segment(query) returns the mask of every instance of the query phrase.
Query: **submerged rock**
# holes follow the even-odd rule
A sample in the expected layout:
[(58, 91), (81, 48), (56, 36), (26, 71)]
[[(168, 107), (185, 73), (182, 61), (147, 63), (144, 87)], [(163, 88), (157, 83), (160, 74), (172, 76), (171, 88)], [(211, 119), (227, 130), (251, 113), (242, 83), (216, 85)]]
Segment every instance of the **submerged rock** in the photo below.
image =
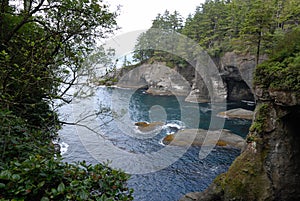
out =
[(150, 122), (152, 123), (144, 122), (136, 122), (135, 124), (138, 128), (139, 131), (144, 132), (149, 132), (154, 131), (162, 127), (165, 124), (162, 122)]
[(237, 109), (233, 109), (226, 111), (218, 113), (218, 116), (221, 117), (228, 118), (232, 118), (245, 119), (252, 120), (254, 115), (254, 112), (253, 111), (240, 108), (235, 108)]
[(167, 145), (182, 146), (187, 146), (191, 145), (196, 146), (208, 146), (212, 145), (223, 146), (229, 146), (241, 149), (243, 148), (245, 144), (245, 140), (241, 137), (225, 129), (222, 130), (210, 131), (202, 129), (188, 129), (184, 130), (179, 130), (177, 133), (168, 135), (163, 139), (163, 143)]

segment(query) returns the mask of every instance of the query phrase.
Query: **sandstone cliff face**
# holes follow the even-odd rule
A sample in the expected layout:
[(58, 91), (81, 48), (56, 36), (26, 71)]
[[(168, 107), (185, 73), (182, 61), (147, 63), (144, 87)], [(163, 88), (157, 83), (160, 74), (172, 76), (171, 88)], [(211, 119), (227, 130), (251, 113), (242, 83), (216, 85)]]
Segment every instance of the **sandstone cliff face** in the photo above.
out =
[(227, 172), (217, 177), (213, 183), (208, 189), (201, 193), (192, 193), (187, 195), (181, 199), (182, 201), (193, 200), (200, 200), (211, 201), (222, 200), (226, 201), (235, 200), (255, 201), (278, 200), (300, 200), (300, 135), (298, 125), (300, 121), (300, 91), (274, 91), (262, 88), (259, 86), (255, 88), (255, 92), (258, 99), (258, 103), (255, 113), (255, 119), (250, 129), (250, 132), (247, 137), (247, 144), (241, 155), (236, 159)]

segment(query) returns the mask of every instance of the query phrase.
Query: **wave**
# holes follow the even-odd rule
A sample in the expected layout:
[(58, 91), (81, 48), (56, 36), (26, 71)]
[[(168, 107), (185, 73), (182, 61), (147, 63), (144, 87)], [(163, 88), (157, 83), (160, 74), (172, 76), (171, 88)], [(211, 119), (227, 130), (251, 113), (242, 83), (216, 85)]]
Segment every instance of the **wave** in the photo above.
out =
[(162, 127), (165, 128), (175, 128), (179, 130), (184, 128), (186, 127), (185, 123), (179, 120), (168, 120), (164, 126)]
[(68, 150), (69, 145), (68, 144), (64, 142), (60, 142), (59, 144), (60, 148), (60, 151), (61, 155), (64, 155)]

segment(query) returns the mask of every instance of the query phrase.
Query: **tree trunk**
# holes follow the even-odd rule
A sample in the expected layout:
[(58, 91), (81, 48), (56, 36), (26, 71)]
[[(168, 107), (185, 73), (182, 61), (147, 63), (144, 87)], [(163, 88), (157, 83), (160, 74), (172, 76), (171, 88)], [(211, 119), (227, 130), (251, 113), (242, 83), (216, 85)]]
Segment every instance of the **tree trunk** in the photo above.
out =
[(256, 59), (256, 65), (258, 65), (259, 64), (260, 54), (261, 45), (262, 33), (263, 32), (259, 31), (259, 35), (257, 44)]

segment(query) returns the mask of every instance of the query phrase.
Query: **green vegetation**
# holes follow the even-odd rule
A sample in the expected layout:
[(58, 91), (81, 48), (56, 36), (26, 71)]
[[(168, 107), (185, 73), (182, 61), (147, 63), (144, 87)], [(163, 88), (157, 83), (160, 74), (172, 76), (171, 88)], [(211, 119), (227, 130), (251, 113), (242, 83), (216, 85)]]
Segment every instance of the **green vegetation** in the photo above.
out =
[(1, 145), (0, 178), (0, 187), (1, 191), (0, 196), (1, 200), (100, 200), (132, 200), (131, 196), (132, 192), (125, 185), (128, 177), (125, 173), (109, 168), (107, 164), (88, 165), (84, 162), (73, 164), (62, 163), (59, 154), (55, 151), (51, 136), (52, 132), (47, 133), (38, 129), (34, 129), (23, 119), (14, 115), (8, 111), (0, 111), (0, 139)]
[(69, 103), (71, 99), (67, 94), (69, 88), (74, 85), (79, 74), (86, 72), (85, 58), (93, 50), (96, 38), (102, 38), (116, 29), (116, 14), (109, 11), (107, 6), (100, 1), (95, 0), (37, 1), (30, 0), (22, 1), (16, 1), (2, 0), (0, 6), (0, 151), (0, 200), (132, 200), (132, 191), (126, 188), (126, 181), (129, 176), (120, 171), (109, 168), (107, 164), (89, 165), (84, 162), (73, 164), (63, 163), (61, 157), (52, 142), (57, 135), (57, 131), (61, 126), (53, 103), (58, 100)]
[[(151, 28), (155, 28), (162, 29), (163, 33), (157, 34), (150, 29), (139, 37), (135, 50), (135, 57), (136, 61), (144, 61), (153, 58), (157, 61), (164, 61), (170, 63), (174, 66), (184, 67), (188, 64), (180, 58), (172, 54), (174, 52), (180, 52), (189, 45), (184, 41), (178, 41), (183, 45), (174, 46), (174, 41), (176, 38), (169, 37), (176, 32), (182, 34), (193, 40), (203, 48), (213, 57), (221, 57), (225, 52), (234, 51), (241, 54), (245, 54), (249, 53), (256, 56), (256, 63), (258, 64), (262, 55), (270, 54), (272, 50), (282, 39), (285, 33), (298, 27), (300, 14), (300, 5), (297, 0), (253, 0), (249, 1), (241, 0), (207, 0), (197, 8), (193, 15), (188, 16), (184, 24), (183, 19), (178, 12), (170, 13), (167, 11), (163, 14), (159, 14), (153, 22)], [(155, 49), (157, 43), (163, 44), (169, 51), (168, 53)], [(193, 59), (192, 54), (186, 57)]]
[(255, 73), (255, 77), (254, 84), (262, 86), (264, 88), (273, 90), (277, 90), (300, 91), (300, 29), (296, 29), (286, 34), (282, 41), (280, 41), (274, 49), (271, 55), (269, 60), (265, 62), (258, 66)]
[[(268, 114), (270, 111), (269, 105), (267, 104), (262, 104), (257, 107), (256, 108), (257, 117), (256, 117), (249, 130), (251, 131), (249, 132), (254, 132), (261, 133), (266, 125), (266, 121), (268, 116)], [(253, 138), (253, 136), (248, 136), (247, 141), (248, 139), (249, 138)]]
[[(67, 92), (76, 82), (79, 75), (87, 72), (85, 58), (93, 51), (96, 39), (105, 37), (116, 29), (116, 13), (110, 12), (107, 5), (103, 4), (101, 0), (72, 0), (36, 1), (32, 0), (16, 1), (2, 0), (0, 6), (0, 147), (1, 151), (0, 172), (0, 200), (132, 200), (132, 191), (125, 186), (128, 177), (125, 173), (109, 168), (107, 164), (89, 165), (84, 162), (73, 164), (64, 163), (52, 142), (61, 126), (53, 103), (58, 100), (68, 103), (72, 100)], [(300, 5), (298, 0), (207, 0), (197, 8), (194, 14), (189, 16), (185, 22), (178, 12), (159, 14), (153, 22), (152, 28), (160, 29), (159, 35), (155, 30), (150, 29), (139, 37), (134, 56), (135, 60), (141, 62), (165, 62), (168, 67), (185, 67), (190, 64), (180, 57), (190, 58), (189, 62), (193, 61), (193, 47), (187, 42), (174, 36), (179, 33), (191, 38), (212, 56), (216, 58), (231, 50), (242, 54), (249, 53), (256, 56), (257, 65), (261, 56), (267, 54), (271, 59), (258, 66), (255, 75), (255, 84), (267, 89), (296, 91), (300, 91)], [(258, 183), (249, 196), (254, 200), (264, 193), (263, 187), (266, 178), (260, 169), (265, 156), (262, 154), (258, 157), (251, 153), (246, 153), (253, 155), (240, 157), (226, 177), (219, 180), (224, 189), (228, 188), (234, 198), (249, 191), (248, 184)], [(251, 132), (259, 133), (264, 129), (266, 116), (269, 111), (267, 105), (261, 105), (256, 119), (251, 128)], [(128, 62), (125, 58), (123, 71), (132, 69), (139, 64), (128, 66)], [(247, 137), (249, 143), (256, 142), (257, 135)], [(187, 48), (191, 51), (185, 55), (174, 55)], [(250, 169), (243, 169), (241, 174), (234, 175), (245, 165)], [(116, 82), (116, 78), (109, 78), (103, 82)], [(169, 52), (161, 50), (158, 46), (164, 46)], [(97, 60), (102, 55), (94, 55), (93, 59)], [(177, 41), (180, 45), (174, 46)]]

